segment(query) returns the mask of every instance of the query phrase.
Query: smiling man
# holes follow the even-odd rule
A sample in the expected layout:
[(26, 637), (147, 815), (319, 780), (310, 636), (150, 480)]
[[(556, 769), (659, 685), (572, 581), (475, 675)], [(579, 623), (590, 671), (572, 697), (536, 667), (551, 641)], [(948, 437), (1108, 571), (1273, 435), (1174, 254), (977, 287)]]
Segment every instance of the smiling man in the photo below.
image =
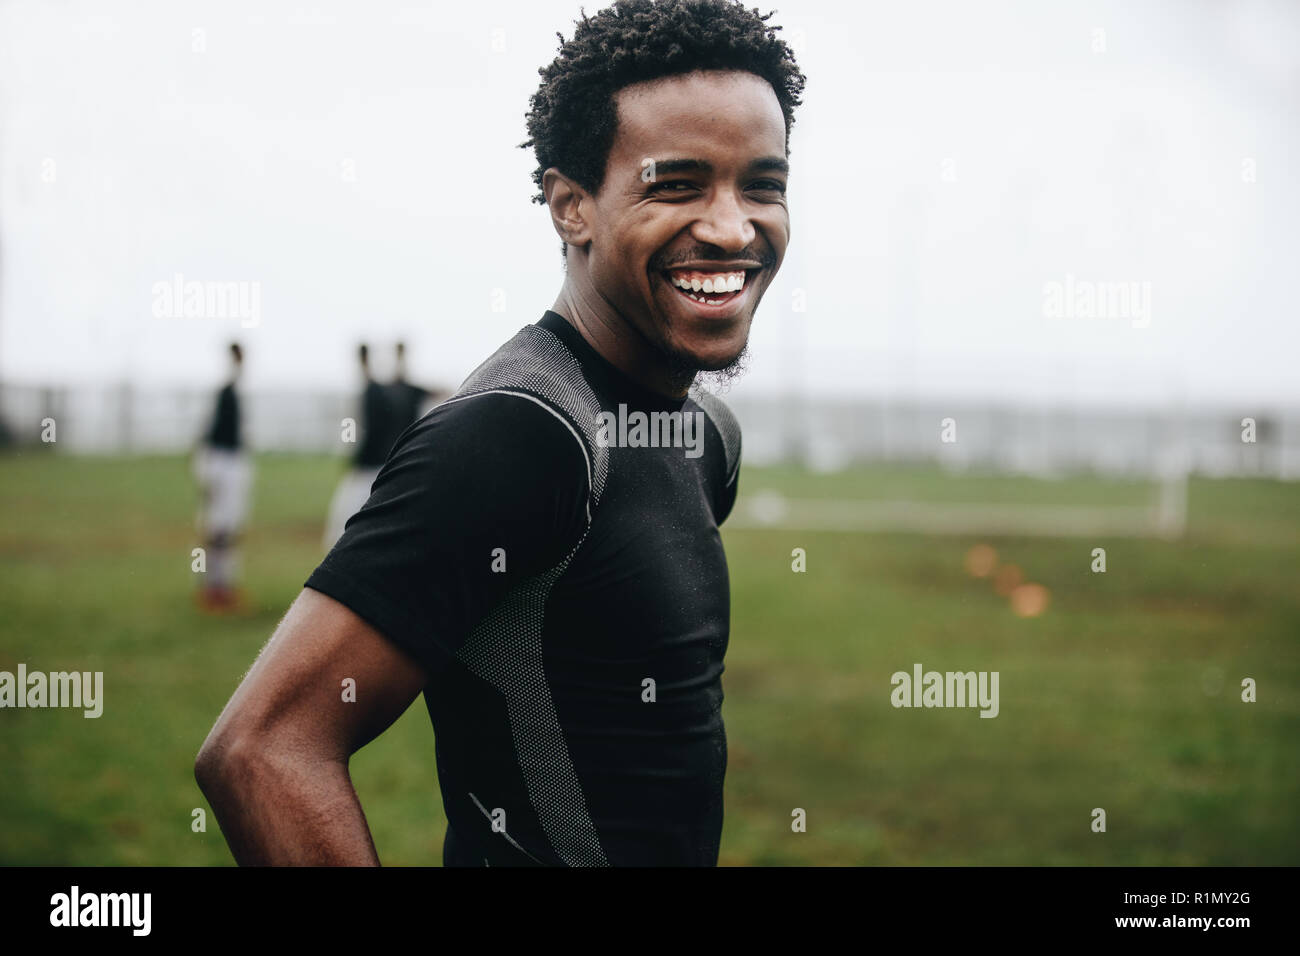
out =
[(720, 679), (729, 631), (729, 579), (718, 529), (736, 500), (740, 431), (722, 402), (692, 385), (701, 371), (729, 377), (739, 365), (758, 303), (782, 262), (790, 235), (786, 198), (788, 136), (804, 81), (788, 48), (759, 15), (727, 0), (629, 0), (583, 20), (543, 75), (527, 121), (538, 163), (534, 178), (564, 246), (566, 278), (553, 306), (478, 367), (455, 394), (403, 433), (377, 478), (369, 500), (319, 567), (216, 723), (195, 767), (237, 860), (260, 863), (377, 863), (376, 852), (346, 768), (349, 756), (392, 723), (422, 691), (434, 727), (439, 780), (448, 821), (443, 862), (449, 865), (716, 865), (726, 758)]

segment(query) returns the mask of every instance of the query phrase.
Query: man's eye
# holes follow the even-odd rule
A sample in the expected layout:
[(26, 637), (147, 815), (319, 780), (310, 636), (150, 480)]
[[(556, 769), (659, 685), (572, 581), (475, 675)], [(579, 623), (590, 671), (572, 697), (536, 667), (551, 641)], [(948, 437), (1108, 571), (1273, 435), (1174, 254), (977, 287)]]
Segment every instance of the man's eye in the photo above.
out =
[(768, 191), (776, 191), (782, 194), (786, 193), (786, 187), (783, 183), (773, 180), (761, 180), (751, 184), (753, 187)]
[[(651, 191), (672, 191), (681, 192), (693, 188), (691, 183), (683, 181), (664, 181), (662, 182), (657, 182), (651, 187)], [(680, 190), (673, 187), (682, 187)]]

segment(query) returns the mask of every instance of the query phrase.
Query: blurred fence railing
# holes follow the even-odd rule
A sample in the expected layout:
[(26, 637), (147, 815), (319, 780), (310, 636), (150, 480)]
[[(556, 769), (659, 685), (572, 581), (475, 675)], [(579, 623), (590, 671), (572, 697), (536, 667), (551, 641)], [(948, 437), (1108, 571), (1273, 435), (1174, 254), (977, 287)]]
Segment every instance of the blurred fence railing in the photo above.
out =
[[(801, 462), (822, 471), (862, 462), (935, 462), (950, 468), (1047, 475), (1086, 471), (1117, 475), (1156, 476), (1191, 472), (1216, 476), (1265, 476), (1291, 480), (1300, 479), (1300, 409), (1251, 408), (1127, 410), (1016, 406), (971, 402), (879, 400), (832, 401), (807, 398), (725, 398), (742, 423), (745, 461), (755, 464)], [(189, 449), (203, 432), (213, 411), (213, 390), (138, 388), (131, 385), (65, 387), (0, 384), (0, 419), (11, 443), (40, 444), (47, 420), (54, 422), (55, 450), (72, 453), (164, 453)], [(342, 444), (342, 420), (358, 416), (358, 395), (340, 391), (245, 390), (242, 394), (243, 426), (253, 449), (345, 454), (352, 446)]]
[(1068, 406), (1016, 406), (982, 402), (881, 400), (835, 401), (800, 399), (752, 399), (731, 404), (742, 424), (745, 460), (752, 462), (801, 461), (817, 469), (831, 470), (856, 461), (936, 462), (950, 468), (1037, 475), (1053, 475), (1082, 472), (1159, 478), (1192, 472), (1215, 476), (1267, 476), (1290, 480), (1300, 478), (1300, 409), (1252, 408), (1121, 410)]

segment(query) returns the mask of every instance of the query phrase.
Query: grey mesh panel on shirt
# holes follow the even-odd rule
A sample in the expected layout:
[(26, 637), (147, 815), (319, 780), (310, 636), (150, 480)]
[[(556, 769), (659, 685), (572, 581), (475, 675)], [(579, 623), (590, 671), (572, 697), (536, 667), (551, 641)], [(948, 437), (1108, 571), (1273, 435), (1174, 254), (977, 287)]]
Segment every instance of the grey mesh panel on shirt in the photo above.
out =
[(724, 449), (727, 476), (726, 484), (730, 485), (736, 478), (738, 471), (741, 442), (741, 433), (739, 425), (732, 412), (722, 401), (712, 394), (698, 387), (693, 387), (690, 392), (690, 396), (705, 412), (712, 421), (720, 434)]
[(570, 866), (607, 866), (608, 862), (592, 820), (558, 720), (544, 672), (542, 638), (546, 598), (555, 580), (563, 573), (581, 541), (560, 565), (515, 587), (475, 629), (457, 656), (471, 671), (501, 691), (505, 698), (517, 758), (535, 811), (556, 853)]
[(601, 410), (599, 402), (583, 375), (580, 364), (554, 334), (534, 326), (527, 326), (470, 375), (449, 402), (492, 391), (514, 392), (525, 391), (543, 399), (566, 414), (576, 426), (585, 444), (591, 467), (591, 506), (598, 504), (608, 472), (608, 449), (599, 446), (596, 440), (596, 420)]
[[(457, 656), (471, 671), (501, 692), (505, 699), (517, 758), (535, 813), (556, 854), (569, 866), (608, 866), (556, 713), (544, 669), (542, 641), (546, 601), (550, 591), (585, 539), (585, 535), (560, 564), (513, 587), (498, 606), (477, 625)], [(528, 325), (471, 374), (449, 402), (467, 400), (485, 394), (513, 395), (526, 402), (532, 395), (567, 417), (586, 459), (589, 471), (588, 525), (608, 474), (608, 450), (596, 442), (596, 421), (601, 407), (575, 358), (553, 333)]]

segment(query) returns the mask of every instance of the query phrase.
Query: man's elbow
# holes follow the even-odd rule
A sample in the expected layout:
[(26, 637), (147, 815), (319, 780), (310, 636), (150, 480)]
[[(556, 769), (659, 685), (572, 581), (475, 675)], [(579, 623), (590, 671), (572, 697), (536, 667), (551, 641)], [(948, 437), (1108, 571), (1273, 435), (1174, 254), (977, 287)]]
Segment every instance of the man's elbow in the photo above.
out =
[(201, 791), (211, 799), (213, 795), (223, 792), (241, 773), (240, 768), (246, 766), (250, 758), (250, 747), (246, 739), (237, 733), (215, 727), (205, 740), (195, 759), (194, 767), (195, 779)]
[(290, 744), (299, 738), (279, 728), (273, 731), (252, 728), (245, 723), (227, 726), (219, 725), (208, 735), (195, 759), (194, 774), (200, 789), (213, 805), (237, 794), (261, 793), (303, 776), (314, 776), (322, 765), (338, 762), (346, 767), (346, 758), (335, 761), (332, 754), (320, 753), (316, 747)]

